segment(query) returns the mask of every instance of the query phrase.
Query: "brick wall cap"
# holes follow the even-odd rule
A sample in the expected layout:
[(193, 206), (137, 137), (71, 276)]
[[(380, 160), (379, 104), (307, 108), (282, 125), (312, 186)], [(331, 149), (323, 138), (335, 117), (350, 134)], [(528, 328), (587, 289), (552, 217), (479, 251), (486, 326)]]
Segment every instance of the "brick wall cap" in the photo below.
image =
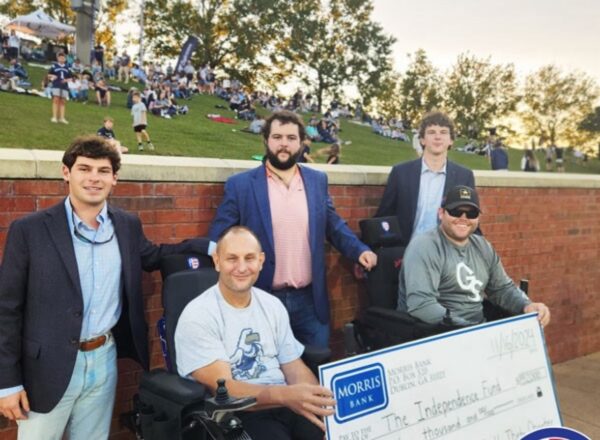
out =
[[(232, 175), (259, 165), (258, 161), (226, 159), (144, 155), (130, 154), (123, 156), (123, 163), (119, 178), (124, 181), (163, 182), (197, 182), (222, 183)], [(589, 174), (551, 173), (543, 172), (531, 173), (527, 172), (474, 170), (478, 187), (534, 187), (585, 188), (600, 188), (600, 176)], [(0, 178), (17, 178), (60, 179), (62, 151), (29, 149), (0, 149)], [(327, 172), (330, 184), (343, 185), (385, 185), (391, 166), (376, 166), (343, 164), (337, 165), (311, 164), (310, 167)]]

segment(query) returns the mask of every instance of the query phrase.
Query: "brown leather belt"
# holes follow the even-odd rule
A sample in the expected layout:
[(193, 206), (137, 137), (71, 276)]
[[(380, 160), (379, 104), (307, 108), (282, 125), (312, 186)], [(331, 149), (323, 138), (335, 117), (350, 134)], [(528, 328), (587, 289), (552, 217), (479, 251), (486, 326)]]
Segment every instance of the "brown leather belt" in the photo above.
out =
[(84, 351), (85, 352), (94, 350), (102, 346), (106, 343), (107, 339), (107, 335), (103, 335), (95, 338), (80, 342), (79, 349), (80, 351)]

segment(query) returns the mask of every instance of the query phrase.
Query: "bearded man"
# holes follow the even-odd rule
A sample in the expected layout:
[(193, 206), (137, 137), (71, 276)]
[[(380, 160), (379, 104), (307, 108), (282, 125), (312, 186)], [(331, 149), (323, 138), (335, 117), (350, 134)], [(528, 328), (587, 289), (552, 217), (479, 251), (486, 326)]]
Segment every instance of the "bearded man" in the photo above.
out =
[(377, 257), (349, 228), (346, 223), (336, 212), (328, 192), (327, 174), (297, 163), (306, 135), (304, 124), (299, 116), (290, 111), (280, 111), (272, 114), (266, 121), (263, 131), (263, 137), (266, 150), (265, 158), (261, 166), (230, 177), (225, 184), (224, 196), (209, 230), (209, 236), (215, 243), (222, 233), (232, 226), (241, 225), (248, 227), (258, 236), (265, 254), (265, 263), (255, 286), (271, 293), (280, 299), (288, 310), (294, 335), (303, 344), (318, 347), (327, 347), (329, 342), (329, 325), (330, 313), (326, 282), (325, 250), (324, 243), (326, 239), (346, 257), (361, 264), (368, 271), (377, 264)]

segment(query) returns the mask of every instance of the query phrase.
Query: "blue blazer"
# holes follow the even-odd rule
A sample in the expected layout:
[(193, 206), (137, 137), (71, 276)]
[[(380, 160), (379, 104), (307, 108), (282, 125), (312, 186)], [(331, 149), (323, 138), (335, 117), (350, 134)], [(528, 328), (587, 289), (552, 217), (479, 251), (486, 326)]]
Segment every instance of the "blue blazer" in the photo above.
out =
[[(347, 258), (357, 261), (362, 252), (369, 250), (356, 236), (336, 212), (329, 195), (327, 175), (323, 172), (299, 165), (306, 193), (309, 217), (309, 236), (312, 259), (312, 292), (317, 315), (322, 324), (329, 322), (329, 304), (326, 284), (325, 243), (326, 238)], [(229, 178), (225, 184), (225, 193), (209, 231), (209, 236), (214, 242), (228, 228), (234, 225), (243, 225), (249, 227), (259, 238), (266, 258), (263, 268), (255, 286), (271, 292), (276, 262), (274, 248), (272, 222), (268, 192), (265, 164), (254, 169), (240, 173)]]
[[(391, 170), (386, 187), (375, 217), (390, 216), (396, 216), (399, 220), (402, 243), (405, 247), (411, 239), (416, 215), (421, 176), (422, 158), (395, 165)], [(446, 177), (443, 193), (457, 185), (465, 185), (475, 189), (475, 181), (473, 172), (469, 169), (447, 160)]]
[[(64, 394), (71, 378), (78, 351), (82, 322), (83, 300), (75, 253), (63, 201), (47, 210), (34, 213), (13, 222), (8, 233), (0, 273), (0, 390), (23, 384), (33, 411), (46, 413), (53, 409)], [(144, 315), (142, 291), (142, 271), (158, 270), (161, 257), (169, 254), (189, 252), (207, 254), (208, 239), (188, 240), (179, 244), (155, 245), (146, 239), (139, 218), (109, 204), (108, 211), (114, 225), (122, 261), (121, 285), (122, 313), (119, 321), (113, 330), (119, 356), (133, 358), (147, 369), (149, 364), (148, 345), (148, 329)]]

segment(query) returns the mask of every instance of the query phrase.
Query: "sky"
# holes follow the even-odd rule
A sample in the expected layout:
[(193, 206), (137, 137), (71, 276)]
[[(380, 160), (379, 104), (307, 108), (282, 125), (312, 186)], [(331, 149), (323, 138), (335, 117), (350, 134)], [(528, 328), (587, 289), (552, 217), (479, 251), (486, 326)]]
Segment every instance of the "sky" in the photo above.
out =
[(397, 41), (394, 47), (395, 68), (402, 73), (410, 62), (406, 55), (420, 48), (424, 49), (433, 65), (443, 70), (450, 68), (460, 53), (468, 52), (479, 57), (490, 57), (493, 63), (513, 63), (518, 74), (524, 76), (547, 64), (556, 64), (566, 71), (579, 70), (591, 75), (600, 85), (600, 1), (595, 0), (379, 0), (374, 0), (374, 11), (372, 18), (381, 24), (386, 32), (396, 37)]

